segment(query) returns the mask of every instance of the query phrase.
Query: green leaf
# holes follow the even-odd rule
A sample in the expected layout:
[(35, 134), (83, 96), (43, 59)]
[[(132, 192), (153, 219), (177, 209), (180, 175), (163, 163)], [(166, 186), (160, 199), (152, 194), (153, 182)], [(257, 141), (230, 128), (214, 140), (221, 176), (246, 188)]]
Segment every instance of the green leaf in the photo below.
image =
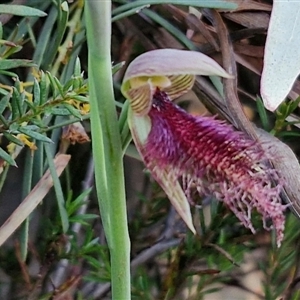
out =
[(122, 147), (123, 152), (124, 154), (128, 146), (132, 139), (131, 134), (129, 129), (129, 125), (127, 119), (129, 105), (129, 101), (127, 100), (124, 104), (122, 108), (118, 122), (119, 124), (119, 130), (121, 135)]
[(270, 125), (266, 110), (264, 106), (261, 98), (259, 97), (257, 97), (256, 102), (257, 107), (261, 122), (262, 122), (262, 127), (267, 131), (271, 130)]
[(77, 95), (73, 95), (72, 98), (78, 101), (85, 103), (89, 103), (89, 102), (86, 96)]
[(133, 1), (129, 3), (123, 5), (117, 8), (112, 11), (112, 15), (116, 15), (127, 10), (139, 7), (146, 5), (163, 4), (168, 4), (181, 5), (199, 7), (216, 8), (232, 10), (237, 9), (238, 5), (234, 3), (230, 3), (229, 1), (219, 0), (212, 1), (204, 0), (191, 1), (185, 0), (139, 0), (137, 1)]
[[(4, 96), (7, 96), (5, 95), (10, 94), (10, 92), (2, 88), (0, 88), (0, 94)], [(2, 74), (1, 71), (0, 74)], [(16, 76), (15, 76), (16, 78), (18, 77)]]
[(73, 77), (64, 84), (63, 89), (64, 93), (68, 93), (67, 92), (75, 89), (73, 84), (75, 81), (74, 79), (76, 78)]
[(20, 52), (23, 48), (21, 45), (17, 45), (12, 47), (11, 47), (3, 54), (2, 59), (6, 59), (16, 53)]
[(290, 101), (288, 104), (288, 109), (287, 114), (290, 115), (298, 106), (300, 102), (300, 97), (299, 97), (293, 101)]
[(59, 47), (60, 46), (64, 36), (65, 31), (67, 27), (69, 12), (68, 4), (65, 0), (60, 6), (58, 6), (59, 11), (58, 14), (58, 21), (57, 28), (53, 37), (53, 39), (49, 44), (49, 45), (53, 46), (48, 48), (51, 48), (47, 51), (46, 55), (47, 54), (45, 59), (49, 65), (48, 64), (47, 69), (50, 69), (50, 66), (53, 62), (55, 57), (56, 57)]
[(67, 210), (69, 215), (71, 215), (77, 211), (84, 203), (85, 199), (88, 195), (91, 192), (92, 188), (90, 188), (86, 190), (81, 194), (74, 200), (69, 202), (67, 202)]
[(60, 181), (53, 161), (53, 157), (50, 146), (49, 144), (45, 144), (44, 150), (45, 150), (50, 172), (53, 180), (53, 183), (57, 201), (61, 222), (63, 232), (66, 233), (69, 227), (69, 221), (67, 213), (65, 206), (65, 203), (64, 196)]
[(34, 139), (45, 142), (49, 143), (53, 143), (51, 139), (44, 135), (35, 131), (30, 130), (25, 127), (20, 126), (18, 129), (19, 131), (20, 132)]
[(9, 131), (14, 133), (18, 133), (18, 131), (19, 127), (20, 127), (18, 123), (14, 122), (10, 124), (9, 127)]
[(102, 263), (97, 259), (96, 259), (91, 256), (84, 256), (89, 264), (95, 268), (96, 269), (101, 270), (103, 267)]
[(46, 73), (48, 78), (50, 82), (51, 90), (52, 88), (53, 97), (56, 98), (60, 92), (57, 88), (57, 81), (53, 78), (55, 78), (51, 73), (47, 71)]
[(125, 65), (125, 61), (121, 61), (123, 62), (117, 63), (117, 64), (112, 66), (112, 73), (113, 75), (117, 72)]
[(81, 77), (81, 63), (79, 58), (77, 57), (75, 62), (74, 75), (76, 77)]
[(24, 146), (24, 144), (18, 139), (12, 135), (7, 132), (3, 132), (3, 135), (11, 142), (15, 144), (20, 146)]
[(14, 166), (18, 166), (17, 165), (13, 158), (5, 151), (1, 148), (0, 149), (0, 157), (4, 160), (10, 165)]
[(85, 221), (90, 220), (92, 220), (98, 218), (99, 218), (99, 216), (95, 214), (85, 214), (81, 215), (73, 216), (69, 218), (69, 222), (75, 223), (79, 223), (84, 225), (88, 225), (88, 222)]
[(47, 78), (44, 72), (42, 70), (41, 72), (41, 77), (39, 85), (40, 85), (40, 105), (42, 105), (47, 101), (48, 91), (47, 82)]
[(22, 5), (14, 5), (4, 4), (0, 4), (0, 13), (5, 14), (10, 14), (20, 16), (31, 16), (44, 17), (48, 15), (44, 12), (35, 8), (30, 7)]
[(8, 105), (9, 101), (11, 97), (11, 94), (9, 93), (3, 97), (0, 102), (0, 114), (2, 114)]
[(89, 233), (93, 233), (90, 231), (91, 232), (87, 233), (87, 237), (84, 242), (82, 248), (86, 254), (89, 250), (90, 252), (93, 251), (95, 249), (99, 250), (98, 249), (100, 245), (101, 248), (99, 241), (99, 237), (92, 239), (93, 236), (92, 235), (88, 236)]
[(2, 74), (13, 78), (17, 78), (18, 76), (16, 73), (8, 71), (2, 70), (0, 68), (0, 74)]
[(26, 128), (28, 130), (35, 131), (39, 130), (39, 127), (36, 125), (28, 125), (21, 128)]
[(63, 86), (57, 78), (57, 77), (54, 76), (53, 79), (56, 85), (57, 89), (59, 92), (61, 96), (61, 97), (65, 97), (64, 96)]
[(78, 110), (71, 105), (69, 104), (64, 104), (64, 107), (74, 116), (80, 119), (81, 121), (82, 117), (82, 116)]
[(8, 122), (5, 117), (1, 114), (0, 115), (0, 122), (2, 122), (2, 125), (6, 128), (10, 127), (9, 126)]
[(70, 218), (71, 219), (76, 222), (80, 221), (81, 220), (89, 220), (99, 218), (99, 215), (95, 214), (79, 214), (81, 215), (77, 215)]
[(70, 114), (69, 110), (65, 108), (61, 107), (51, 107), (49, 108), (48, 108), (44, 111), (48, 114), (51, 114), (61, 116), (69, 116)]
[(20, 94), (18, 90), (14, 87), (13, 90), (11, 102), (12, 116), (12, 118), (13, 120), (17, 118), (22, 115), (22, 99)]
[(278, 133), (275, 135), (278, 137), (300, 137), (300, 133), (291, 131), (282, 131)]
[(39, 104), (40, 106), (41, 94), (40, 87), (38, 82), (35, 77), (34, 79), (33, 94), (33, 101), (34, 105), (38, 106)]
[(38, 111), (36, 110), (36, 106), (30, 101), (26, 99), (23, 101), (30, 107), (33, 112), (34, 112)]
[(0, 70), (4, 70), (11, 69), (19, 67), (33, 67), (37, 65), (30, 60), (22, 59), (1, 59), (0, 62)]

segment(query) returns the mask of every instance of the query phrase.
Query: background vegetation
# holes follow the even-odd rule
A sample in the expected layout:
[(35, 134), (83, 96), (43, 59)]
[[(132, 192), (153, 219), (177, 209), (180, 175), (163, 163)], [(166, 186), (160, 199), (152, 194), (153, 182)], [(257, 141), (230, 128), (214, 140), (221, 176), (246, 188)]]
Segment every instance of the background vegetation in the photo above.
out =
[[(110, 283), (111, 275), (110, 256), (102, 224), (94, 183), (94, 167), (91, 143), (90, 108), (88, 86), (89, 78), (86, 24), (94, 20), (86, 20), (83, 0), (73, 1), (20, 0), (12, 2), (42, 11), (23, 10), (15, 15), (0, 14), (0, 43), (0, 131), (1, 135), (0, 162), (0, 223), (4, 223), (22, 201), (41, 202), (9, 239), (1, 240), (0, 257), (0, 299), (111, 299)], [(193, 208), (193, 216), (200, 236), (194, 237), (179, 218), (160, 188), (143, 168), (133, 144), (126, 149), (124, 160), (128, 222), (131, 245), (131, 299), (299, 299), (299, 220), (288, 210), (285, 237), (281, 248), (277, 249), (272, 234), (263, 230), (258, 216), (253, 216), (258, 232), (255, 236), (244, 228), (227, 208), (213, 199), (199, 199), (199, 205)], [(113, 1), (111, 47), (113, 83), (115, 95), (115, 108), (119, 116), (118, 123), (123, 149), (130, 141), (125, 114), (126, 106), (120, 92), (120, 86), (126, 66), (136, 56), (151, 49), (168, 48), (199, 50), (220, 62), (225, 51), (234, 53), (238, 69), (238, 91), (245, 113), (254, 123), (277, 136), (298, 153), (299, 121), (298, 101), (283, 103), (274, 114), (265, 110), (258, 95), (264, 48), (272, 1), (249, 1), (233, 10), (218, 9), (233, 44), (233, 48), (223, 49), (222, 34), (209, 9), (187, 6), (191, 1), (183, 1), (186, 5), (173, 5), (171, 1), (158, 1), (150, 6), (145, 4), (155, 1)], [(209, 80), (198, 78), (194, 91), (176, 102), (193, 114), (218, 113), (220, 118), (230, 119), (221, 97)], [(43, 176), (48, 167), (53, 179), (50, 183)], [(240, 1), (222, 1), (223, 8), (237, 3)], [(56, 172), (61, 164), (63, 173), (59, 179)], [(105, 77), (111, 74), (102, 69), (98, 72)], [(299, 81), (292, 90), (299, 95)], [(60, 165), (53, 157), (61, 155)]]

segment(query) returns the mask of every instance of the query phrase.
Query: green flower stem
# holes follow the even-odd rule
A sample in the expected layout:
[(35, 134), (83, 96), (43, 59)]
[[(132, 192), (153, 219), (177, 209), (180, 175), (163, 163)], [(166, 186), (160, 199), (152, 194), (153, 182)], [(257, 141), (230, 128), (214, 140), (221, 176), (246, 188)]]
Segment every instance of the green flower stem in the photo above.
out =
[(128, 231), (126, 209), (124, 179), (121, 142), (114, 99), (112, 79), (112, 71), (110, 51), (111, 43), (111, 1), (85, 0), (85, 13), (89, 62), (89, 87), (91, 111), (91, 118), (92, 138), (95, 167), (95, 176), (101, 216), (110, 252), (111, 266), (112, 299), (130, 299), (130, 243)]

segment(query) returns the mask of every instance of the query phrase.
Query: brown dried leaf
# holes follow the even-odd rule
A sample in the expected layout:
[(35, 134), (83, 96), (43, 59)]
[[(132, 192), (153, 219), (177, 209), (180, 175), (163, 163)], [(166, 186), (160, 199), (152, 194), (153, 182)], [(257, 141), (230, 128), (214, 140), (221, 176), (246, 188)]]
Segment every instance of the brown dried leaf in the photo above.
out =
[(267, 29), (269, 24), (270, 16), (266, 13), (260, 12), (253, 13), (255, 12), (238, 12), (234, 13), (224, 13), (223, 16), (228, 19), (245, 27), (250, 28), (262, 28)]
[(186, 18), (186, 22), (187, 24), (193, 31), (201, 33), (205, 39), (209, 42), (210, 46), (211, 44), (215, 50), (216, 51), (220, 51), (218, 44), (215, 39), (211, 32), (207, 29), (207, 27), (203, 22), (202, 20), (198, 19), (195, 15), (191, 14), (188, 14)]
[(227, 2), (231, 2), (237, 5), (238, 6), (235, 10), (235, 11), (250, 10), (257, 10), (266, 11), (270, 11), (272, 10), (272, 6), (268, 4), (250, 0), (242, 0), (244, 1), (238, 0), (227, 0)]
[(68, 140), (73, 145), (77, 143), (82, 144), (90, 141), (90, 139), (85, 130), (83, 126), (80, 122), (77, 122), (63, 127), (62, 135), (62, 139)]
[(256, 46), (247, 44), (239, 43), (235, 43), (234, 45), (234, 49), (236, 53), (242, 54), (253, 57), (259, 58), (263, 58), (264, 52), (264, 47), (262, 46)]

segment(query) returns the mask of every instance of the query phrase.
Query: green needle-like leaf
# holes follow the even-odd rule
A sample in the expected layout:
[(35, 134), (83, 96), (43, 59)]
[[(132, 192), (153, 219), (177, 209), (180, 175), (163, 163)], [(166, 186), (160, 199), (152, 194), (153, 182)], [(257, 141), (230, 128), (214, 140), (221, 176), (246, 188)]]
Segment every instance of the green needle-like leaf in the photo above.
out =
[(1, 148), (0, 149), (0, 157), (4, 160), (9, 164), (13, 166), (17, 166), (17, 165), (13, 158), (5, 151)]
[(21, 16), (32, 16), (43, 17), (48, 15), (44, 12), (38, 9), (22, 5), (14, 5), (4, 4), (0, 4), (0, 13), (5, 14), (9, 14)]
[(53, 143), (51, 139), (44, 135), (35, 131), (31, 130), (21, 126), (22, 127), (19, 127), (18, 131), (34, 139), (49, 143)]

